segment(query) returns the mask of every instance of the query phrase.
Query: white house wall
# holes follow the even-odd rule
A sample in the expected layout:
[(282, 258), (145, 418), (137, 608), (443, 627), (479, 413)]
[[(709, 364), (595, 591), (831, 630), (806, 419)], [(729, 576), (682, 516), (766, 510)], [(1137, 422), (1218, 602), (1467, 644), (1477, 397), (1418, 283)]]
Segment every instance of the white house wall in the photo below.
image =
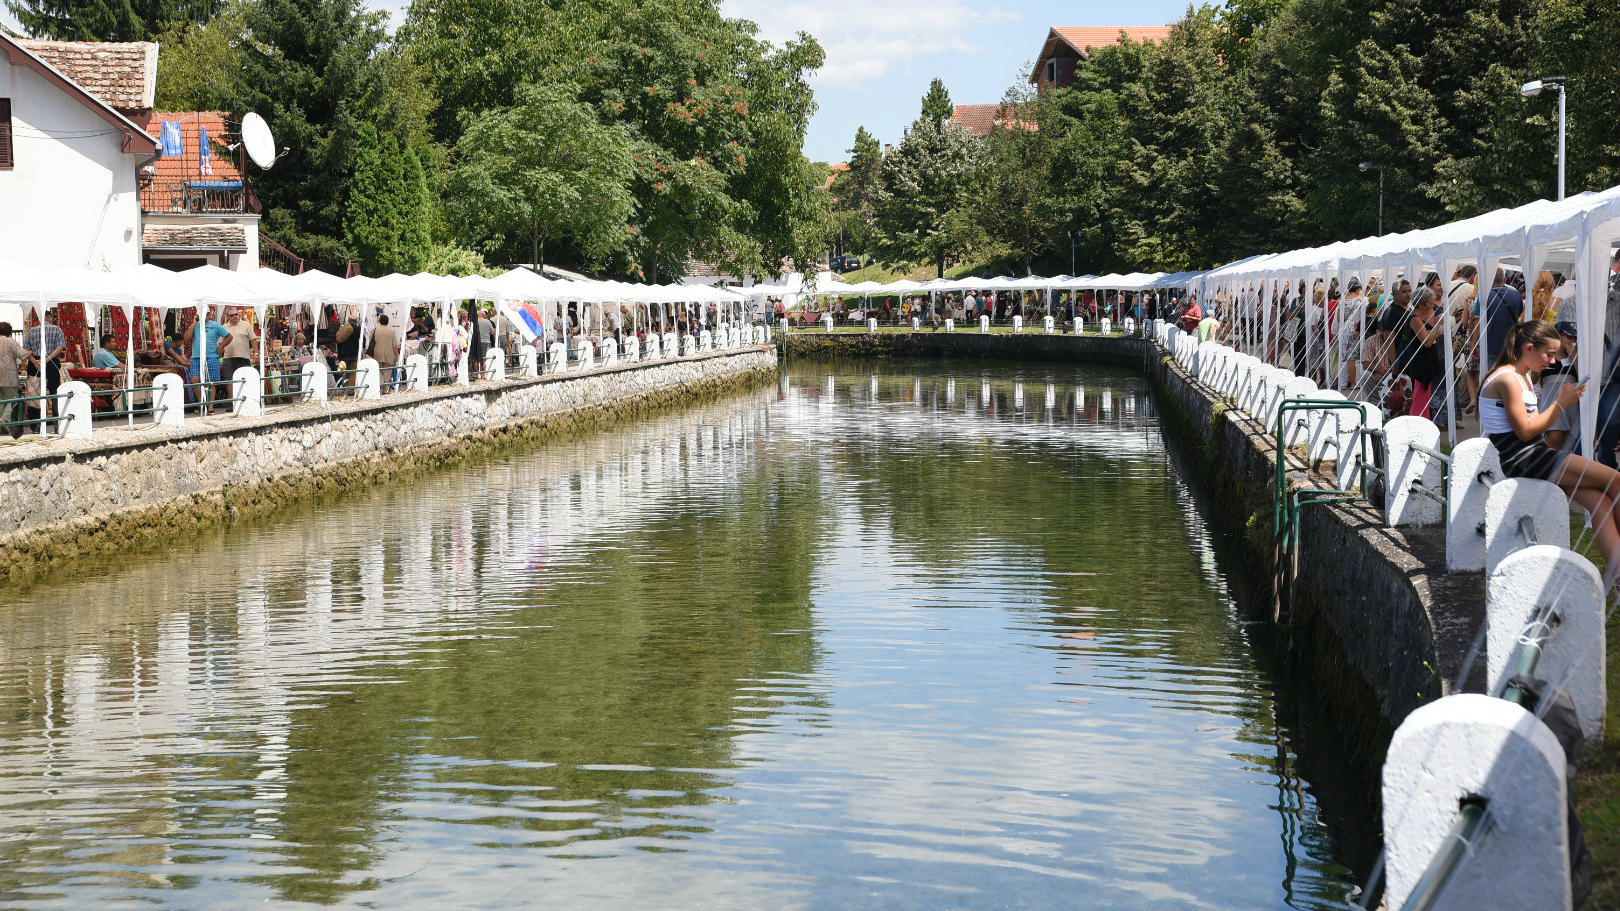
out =
[(132, 267), (140, 264), (139, 200), (136, 167), (142, 155), (121, 153), (122, 136), (116, 128), (83, 103), (24, 66), (8, 65), (0, 54), (0, 97), (11, 98), (15, 168), (0, 173), (0, 259), (33, 265), (106, 269)]

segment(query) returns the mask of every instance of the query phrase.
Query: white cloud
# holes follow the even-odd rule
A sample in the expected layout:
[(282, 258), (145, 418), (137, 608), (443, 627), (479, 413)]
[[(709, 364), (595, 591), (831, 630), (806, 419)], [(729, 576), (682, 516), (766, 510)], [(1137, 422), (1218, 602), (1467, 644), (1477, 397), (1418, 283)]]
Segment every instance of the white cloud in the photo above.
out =
[(725, 15), (757, 21), (764, 38), (779, 43), (802, 31), (814, 35), (827, 52), (827, 62), (814, 81), (827, 86), (850, 86), (877, 79), (900, 61), (939, 53), (978, 54), (982, 45), (974, 40), (979, 29), (1018, 21), (1018, 14), (993, 6), (982, 6), (955, 0), (820, 0), (814, 3), (773, 0), (727, 0), (723, 5)]

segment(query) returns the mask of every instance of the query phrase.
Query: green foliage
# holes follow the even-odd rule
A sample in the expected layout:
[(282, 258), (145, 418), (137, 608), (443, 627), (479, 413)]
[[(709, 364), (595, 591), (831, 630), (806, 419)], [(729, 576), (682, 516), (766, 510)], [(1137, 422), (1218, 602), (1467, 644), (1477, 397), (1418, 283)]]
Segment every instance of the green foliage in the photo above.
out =
[(912, 125), (901, 142), (884, 160), (882, 187), (875, 206), (876, 225), (881, 238), (879, 250), (889, 260), (916, 259), (933, 263), (941, 276), (949, 259), (968, 253), (983, 237), (973, 220), (961, 213), (985, 165), (984, 141), (954, 124), (923, 119)]
[(954, 106), (950, 96), (942, 80), (936, 77), (931, 82), (922, 102), (919, 123), (926, 122), (938, 126), (951, 119), (954, 113)]
[(525, 85), (519, 88), (514, 106), (485, 112), (470, 123), (456, 149), (456, 161), (450, 176), (452, 210), (467, 236), (477, 238), (489, 251), (507, 254), (523, 250), (534, 264), (543, 264), (548, 241), (568, 240), (590, 261), (599, 261), (627, 247), (634, 205), (631, 183), (635, 174), (631, 135), (620, 125), (601, 122), (592, 107), (578, 101), (576, 87)]
[(426, 271), (442, 275), (484, 275), (492, 277), (498, 274), (498, 270), (491, 268), (477, 251), (448, 244), (435, 244), (428, 251), (422, 268)]
[(236, 72), (240, 66), (241, 53), (237, 42), (244, 27), (245, 1), (225, 5), (217, 16), (204, 23), (177, 26), (154, 38), (161, 46), (156, 93), (156, 108), (163, 111), (215, 110), (228, 105)]
[[(815, 106), (807, 76), (822, 64), (821, 46), (804, 34), (779, 47), (758, 40), (752, 23), (725, 18), (716, 0), (525, 0), (415, 0), (402, 33), (440, 105), (431, 120), (437, 141), (462, 146), (462, 130), (491, 112), (507, 109), (525, 84), (547, 91), (563, 87), (604, 126), (618, 128), (630, 145), (632, 166), (627, 178), (633, 206), (615, 243), (606, 243), (596, 224), (558, 225), (566, 241), (558, 250), (564, 261), (600, 266), (624, 276), (666, 281), (683, 274), (690, 260), (704, 260), (731, 271), (777, 274), (785, 259), (804, 269), (819, 258), (831, 227), (819, 176), (802, 154), (803, 135)], [(477, 245), (514, 242), (510, 223), (496, 231), (462, 238)], [(597, 218), (582, 208), (580, 218)]]
[(852, 147), (848, 151), (850, 156), (846, 171), (837, 172), (831, 188), (839, 230), (848, 249), (864, 251), (872, 249), (877, 240), (874, 218), (875, 204), (882, 186), (883, 154), (878, 140), (862, 126), (858, 128)]
[(78, 41), (145, 41), (184, 24), (206, 22), (218, 12), (219, 0), (5, 0), (5, 5), (24, 32), (38, 38)]
[(1026, 275), (1031, 273), (1035, 259), (1055, 250), (1064, 214), (1057, 195), (1051, 191), (1056, 178), (1050, 169), (1056, 158), (1056, 137), (1053, 133), (1024, 127), (1024, 122), (1038, 123), (1038, 102), (1027, 82), (1010, 89), (1001, 102), (998, 120), (1018, 121), (1012, 128), (994, 129), (988, 137), (984, 167), (972, 190), (969, 212), (972, 223), (985, 232), (980, 246), (994, 245), (994, 256), (1009, 256), (1019, 261)]
[(368, 273), (381, 274), (396, 272), (411, 274), (421, 270), (432, 245), (429, 226), (433, 204), (419, 156), (391, 133), (380, 137), (373, 125), (365, 124), (359, 128), (344, 223), (345, 241)]

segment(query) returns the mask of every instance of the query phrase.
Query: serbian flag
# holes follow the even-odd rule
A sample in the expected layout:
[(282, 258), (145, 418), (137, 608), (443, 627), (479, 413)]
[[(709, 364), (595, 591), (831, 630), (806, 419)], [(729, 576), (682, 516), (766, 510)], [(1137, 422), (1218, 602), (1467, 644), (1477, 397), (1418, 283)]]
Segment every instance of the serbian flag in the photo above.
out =
[(183, 143), (182, 124), (178, 121), (170, 121), (164, 120), (161, 126), (161, 139), (163, 156), (178, 156), (183, 155)]
[(201, 175), (213, 175), (211, 148), (206, 128), (199, 125), (199, 171)]
[(544, 319), (538, 308), (532, 303), (523, 303), (519, 309), (519, 313), (530, 332), (536, 337), (543, 335)]

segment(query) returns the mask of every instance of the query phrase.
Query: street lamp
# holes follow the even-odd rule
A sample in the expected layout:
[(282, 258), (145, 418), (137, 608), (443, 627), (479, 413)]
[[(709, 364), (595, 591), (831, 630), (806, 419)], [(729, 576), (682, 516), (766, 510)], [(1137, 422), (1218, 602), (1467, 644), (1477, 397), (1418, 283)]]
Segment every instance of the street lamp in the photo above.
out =
[(1379, 174), (1378, 235), (1382, 235), (1384, 231), (1384, 168), (1370, 161), (1364, 161), (1359, 164), (1359, 170), (1363, 172), (1376, 168)]
[(1550, 76), (1525, 83), (1521, 88), (1521, 94), (1528, 98), (1540, 95), (1543, 91), (1556, 88), (1558, 92), (1557, 189), (1557, 199), (1561, 200), (1565, 198), (1565, 162), (1566, 78), (1562, 76)]
[(1074, 276), (1076, 263), (1075, 250), (1076, 231), (1070, 229), (1067, 233), (1070, 241), (1071, 253), (1071, 265), (1070, 276)]

